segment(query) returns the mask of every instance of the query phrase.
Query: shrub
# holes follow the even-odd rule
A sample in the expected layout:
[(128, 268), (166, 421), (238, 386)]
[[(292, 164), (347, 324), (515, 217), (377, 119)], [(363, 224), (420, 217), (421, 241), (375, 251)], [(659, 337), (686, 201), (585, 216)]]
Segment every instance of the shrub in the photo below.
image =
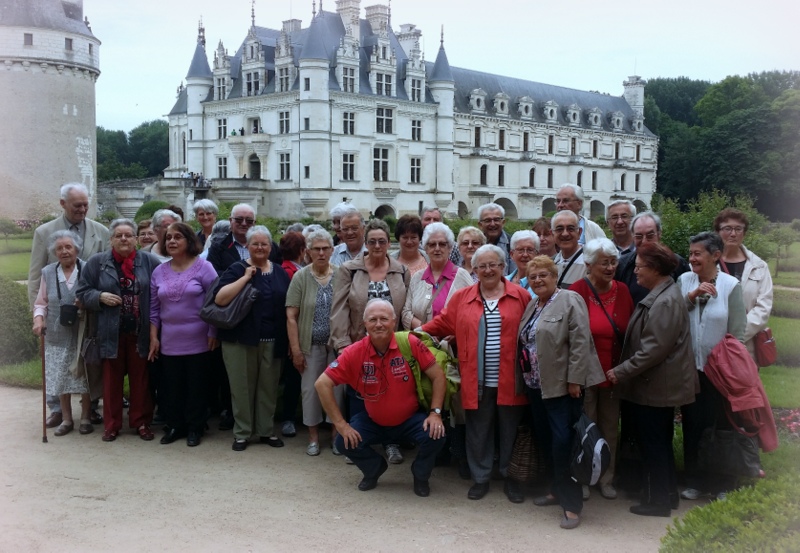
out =
[(27, 294), (27, 288), (8, 278), (0, 277), (0, 319), (4, 324), (3, 332), (0, 332), (0, 359), (9, 364), (25, 362), (37, 357), (38, 349), (38, 339), (32, 334), (32, 317), (30, 313)]
[(152, 200), (143, 204), (137, 211), (134, 217), (134, 219), (137, 223), (142, 220), (152, 218), (152, 216), (157, 210), (165, 208), (171, 205), (167, 202), (162, 200)]

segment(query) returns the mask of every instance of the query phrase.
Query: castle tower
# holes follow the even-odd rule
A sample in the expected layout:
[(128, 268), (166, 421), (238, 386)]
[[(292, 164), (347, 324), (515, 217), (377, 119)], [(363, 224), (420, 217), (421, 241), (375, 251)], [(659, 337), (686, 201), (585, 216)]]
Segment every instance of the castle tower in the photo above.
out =
[(644, 93), (646, 81), (637, 75), (629, 77), (626, 81), (623, 82), (624, 92), (623, 96), (635, 113), (642, 117), (644, 116)]
[(455, 82), (453, 75), (443, 44), (443, 31), (439, 50), (428, 81), (429, 89), (438, 105), (436, 157), (437, 158), (436, 193), (435, 200), (437, 205), (442, 209), (447, 209), (453, 199), (454, 184), (453, 179), (454, 160), (453, 155), (454, 128)]
[(0, 204), (0, 217), (35, 218), (60, 212), (58, 190), (65, 182), (82, 182), (94, 194), (96, 186), (96, 137), (95, 84), (99, 74), (99, 40), (94, 36), (84, 15), (82, 0), (28, 0), (24, 2), (3, 2), (0, 6), (0, 105), (5, 113), (0, 141), (0, 188), (5, 199)]
[(187, 112), (187, 119), (188, 129), (186, 163), (189, 171), (207, 175), (207, 169), (204, 165), (203, 149), (204, 141), (203, 109), (202, 102), (206, 100), (214, 82), (214, 76), (209, 66), (205, 50), (205, 29), (200, 22), (198, 29), (198, 37), (193, 58), (186, 76)]

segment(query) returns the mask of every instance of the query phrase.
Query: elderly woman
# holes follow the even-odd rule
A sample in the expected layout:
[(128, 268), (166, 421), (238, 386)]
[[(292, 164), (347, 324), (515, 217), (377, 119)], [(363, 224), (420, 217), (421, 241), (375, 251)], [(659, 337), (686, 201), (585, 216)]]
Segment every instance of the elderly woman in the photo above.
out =
[(183, 220), (181, 216), (176, 212), (168, 208), (157, 210), (154, 214), (152, 220), (153, 229), (158, 239), (152, 244), (145, 249), (159, 259), (160, 263), (169, 260), (167, 253), (161, 250), (160, 245), (167, 228), (172, 224)]
[(461, 267), (465, 269), (471, 276), (474, 284), (478, 282), (478, 275), (473, 269), (472, 259), (477, 249), (486, 244), (486, 237), (481, 230), (473, 226), (465, 226), (458, 232), (457, 242), (458, 250), (461, 260)]
[[(590, 328), (602, 369), (604, 373), (616, 366), (619, 362), (625, 334), (634, 306), (630, 293), (626, 285), (614, 279), (620, 253), (613, 242), (606, 238), (599, 238), (588, 242), (584, 248), (584, 258), (587, 269), (587, 276), (571, 285), (569, 289), (577, 293), (583, 298), (588, 310)], [(613, 482), (620, 414), (619, 397), (608, 380), (585, 390), (584, 409), (588, 416), (597, 423), (611, 450), (611, 460), (608, 469), (598, 483), (601, 495), (607, 499), (615, 499), (617, 495)]]
[(71, 394), (81, 394), (81, 416), (79, 430), (80, 434), (88, 434), (94, 431), (90, 419), (90, 399), (86, 374), (76, 374), (73, 368), (81, 369), (81, 365), (77, 363), (79, 343), (78, 310), (75, 293), (83, 262), (78, 259), (82, 246), (82, 241), (78, 235), (68, 230), (60, 230), (51, 234), (48, 240), (48, 253), (58, 261), (43, 268), (39, 291), (34, 304), (33, 317), (33, 331), (36, 336), (45, 336), (45, 384), (47, 395), (59, 396), (63, 417), (61, 423), (55, 431), (55, 436), (63, 436), (75, 429), (72, 413)]
[(279, 249), (283, 260), (281, 266), (286, 272), (290, 279), (303, 267), (306, 254), (306, 240), (301, 232), (295, 231), (287, 231), (281, 238), (279, 244)]
[[(283, 359), (282, 374), (283, 391), (282, 396), (281, 434), (285, 437), (296, 437), (295, 421), (298, 401), (301, 395), (301, 375), (293, 366), (291, 360)], [(304, 266), (307, 253), (306, 240), (302, 233), (303, 227), (302, 223), (295, 223), (289, 227), (280, 239), (279, 247), (283, 261), (281, 265), (291, 280), (298, 271)], [(288, 230), (297, 228), (301, 230)]]
[[(318, 377), (335, 358), (334, 351), (328, 344), (330, 336), (330, 315), (333, 296), (335, 267), (329, 263), (333, 249), (333, 239), (325, 229), (319, 229), (309, 234), (306, 239), (307, 251), (312, 259), (311, 264), (299, 270), (289, 286), (286, 303), (287, 329), (292, 363), (301, 377), (303, 423), (309, 428), (309, 442), (305, 453), (311, 456), (319, 455), (319, 425), (323, 419), (322, 407), (314, 385)], [(344, 398), (344, 387), (337, 387), (335, 391), (337, 403), (341, 408)], [(331, 446), (334, 454), (339, 454), (335, 447), (336, 429), (332, 432)]]
[(199, 199), (193, 205), (194, 216), (200, 225), (201, 229), (196, 233), (203, 249), (207, 249), (206, 242), (213, 232), (213, 228), (216, 222), (219, 211), (218, 207), (211, 199)]
[(539, 238), (535, 232), (530, 230), (520, 230), (513, 234), (510, 241), (510, 255), (515, 264), (515, 269), (507, 278), (512, 282), (526, 288), (533, 295), (528, 285), (525, 269), (529, 261), (539, 254)]
[[(383, 220), (373, 219), (366, 224), (364, 231), (367, 251), (353, 259), (342, 264), (336, 274), (330, 324), (330, 344), (337, 353), (365, 336), (365, 326), (363, 320), (363, 315), (368, 299), (379, 298), (389, 301), (394, 307), (398, 324), (401, 319), (402, 310), (405, 305), (407, 290), (410, 279), (410, 273), (406, 267), (388, 255), (390, 233), (388, 225)], [(395, 444), (385, 444), (389, 462), (395, 464), (401, 463), (403, 459), (399, 449)], [(356, 397), (352, 390), (348, 390), (351, 416), (363, 409), (363, 401)]]
[(746, 326), (742, 337), (750, 353), (754, 355), (753, 339), (762, 330), (767, 327), (773, 301), (773, 288), (771, 276), (766, 262), (742, 245), (749, 227), (749, 220), (746, 214), (736, 209), (728, 208), (721, 211), (714, 220), (714, 228), (723, 240), (724, 246), (719, 262), (722, 271), (733, 276), (740, 282), (746, 314)]
[(679, 263), (670, 249), (660, 243), (652, 242), (640, 245), (637, 250), (635, 270), (638, 284), (651, 292), (636, 307), (627, 329), (620, 363), (606, 373), (607, 379), (619, 389), (621, 398), (631, 403), (642, 460), (644, 490), (641, 504), (629, 507), (632, 513), (644, 516), (670, 516), (671, 508), (677, 508), (679, 502), (673, 449), (674, 407), (693, 401), (697, 383), (696, 371), (693, 367), (693, 357), (687, 310), (680, 289), (670, 276)]
[(455, 336), (458, 348), (461, 376), (461, 401), (466, 414), (466, 437), (467, 459), (474, 482), (468, 493), (468, 499), (478, 500), (485, 496), (489, 489), (495, 449), (495, 431), (499, 431), (499, 470), (505, 480), (505, 492), (509, 500), (517, 504), (525, 500), (519, 483), (507, 478), (509, 463), (518, 425), (525, 411), (526, 400), (515, 361), (516, 343), (516, 329), (523, 313), (531, 298), (528, 292), (504, 279), (506, 255), (502, 248), (494, 245), (483, 245), (472, 255), (472, 266), (478, 274), (479, 283), (456, 291), (448, 304), (438, 316), (422, 326), (422, 330), (436, 337)]
[(526, 269), (529, 283), (537, 299), (529, 303), (519, 323), (519, 362), (531, 407), (537, 440), (544, 451), (549, 452), (548, 464), (553, 476), (550, 492), (533, 500), (537, 506), (560, 505), (564, 514), (560, 524), (561, 528), (572, 529), (579, 525), (582, 508), (581, 486), (570, 477), (571, 450), (574, 438), (573, 426), (580, 416), (582, 408), (582, 388), (600, 384), (604, 379), (591, 334), (586, 304), (577, 293), (557, 288), (558, 268), (548, 256), (541, 255), (530, 261)]
[(532, 229), (538, 236), (540, 245), (539, 248), (539, 254), (554, 258), (558, 251), (551, 225), (551, 221), (549, 217), (542, 217), (534, 222)]
[(680, 495), (685, 499), (696, 499), (705, 493), (712, 493), (723, 499), (726, 491), (734, 487), (735, 480), (728, 477), (703, 473), (698, 468), (698, 448), (703, 431), (716, 423), (718, 427), (727, 427), (727, 418), (724, 413), (724, 400), (716, 388), (705, 375), (704, 370), (707, 358), (714, 347), (729, 333), (742, 341), (747, 321), (741, 286), (736, 278), (719, 270), (718, 263), (725, 245), (718, 234), (710, 232), (702, 232), (690, 238), (689, 263), (692, 270), (681, 275), (678, 282), (685, 299), (688, 310), (695, 362), (700, 384), (700, 392), (692, 403), (682, 406), (682, 415), (684, 435), (684, 463), (687, 487)]
[(423, 235), (423, 228), (421, 220), (417, 215), (413, 215), (407, 214), (400, 217), (397, 221), (395, 229), (395, 236), (399, 244), (399, 250), (389, 255), (399, 261), (407, 267), (412, 276), (418, 272), (425, 270), (428, 265), (428, 259), (427, 254), (420, 251), (420, 245)]
[(144, 248), (151, 245), (157, 241), (157, 236), (153, 228), (151, 219), (145, 219), (137, 223), (137, 239), (139, 248)]
[(271, 234), (265, 226), (257, 225), (247, 231), (246, 242), (250, 256), (248, 260), (234, 263), (223, 273), (217, 286), (215, 301), (217, 305), (226, 306), (241, 292), (247, 282), (251, 282), (259, 294), (249, 314), (234, 329), (220, 329), (218, 334), (229, 379), (234, 421), (234, 441), (231, 448), (235, 451), (243, 451), (247, 448), (250, 438), (257, 435), (262, 443), (275, 447), (283, 447), (283, 441), (275, 435), (274, 420), (282, 359), (287, 353), (286, 319), (285, 302), (290, 280), (284, 269), (269, 260), (272, 244)]
[(146, 359), (149, 352), (150, 324), (150, 281), (153, 270), (161, 263), (156, 257), (144, 251), (136, 251), (136, 225), (130, 219), (116, 219), (109, 225), (111, 250), (91, 256), (82, 272), (76, 295), (86, 310), (98, 312), (98, 332), (97, 339), (103, 364), (103, 388), (104, 428), (103, 441), (115, 441), (122, 427), (123, 381), (127, 373), (130, 391), (128, 416), (130, 428), (135, 428), (141, 439), (149, 441), (155, 438), (150, 428), (153, 415), (153, 403), (149, 387), (149, 378)]
[(192, 448), (199, 444), (205, 428), (207, 411), (207, 390), (212, 350), (217, 347), (217, 329), (201, 320), (199, 315), (207, 293), (217, 278), (216, 272), (211, 264), (198, 257), (202, 249), (199, 239), (191, 227), (184, 223), (172, 223), (162, 239), (161, 248), (171, 259), (156, 268), (151, 279), (150, 328), (149, 360), (153, 361), (160, 353), (162, 373), (159, 399), (169, 429), (160, 440), (160, 444), (170, 444), (183, 437), (187, 437), (187, 445)]

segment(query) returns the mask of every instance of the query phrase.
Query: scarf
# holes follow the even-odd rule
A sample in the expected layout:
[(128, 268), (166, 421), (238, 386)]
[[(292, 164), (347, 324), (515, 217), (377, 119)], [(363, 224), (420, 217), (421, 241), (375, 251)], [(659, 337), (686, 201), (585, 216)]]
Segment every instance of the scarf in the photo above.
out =
[(124, 257), (112, 249), (112, 255), (115, 262), (119, 263), (124, 276), (128, 278), (132, 281), (135, 280), (134, 271), (134, 259), (136, 255), (136, 249), (128, 256)]

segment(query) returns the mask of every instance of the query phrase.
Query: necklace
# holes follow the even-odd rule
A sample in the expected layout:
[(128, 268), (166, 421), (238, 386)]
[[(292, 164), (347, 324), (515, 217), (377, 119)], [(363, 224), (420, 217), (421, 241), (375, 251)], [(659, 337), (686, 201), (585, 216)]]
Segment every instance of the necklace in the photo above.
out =
[(329, 264), (326, 270), (323, 274), (318, 274), (318, 273), (314, 271), (313, 266), (310, 270), (314, 278), (318, 280), (324, 280), (329, 277), (332, 273), (332, 268)]

